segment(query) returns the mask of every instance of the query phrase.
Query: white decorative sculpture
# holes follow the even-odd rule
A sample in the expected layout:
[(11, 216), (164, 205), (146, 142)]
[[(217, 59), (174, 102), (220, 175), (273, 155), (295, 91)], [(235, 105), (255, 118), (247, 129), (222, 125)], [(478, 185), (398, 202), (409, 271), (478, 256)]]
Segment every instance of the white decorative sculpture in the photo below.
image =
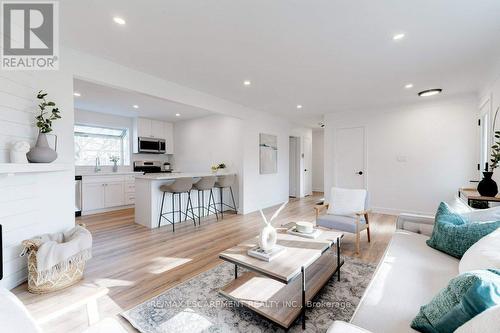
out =
[(265, 252), (271, 252), (273, 248), (276, 244), (277, 238), (277, 232), (275, 228), (270, 224), (279, 214), (288, 202), (285, 202), (274, 214), (269, 221), (267, 219), (264, 214), (260, 208), (259, 210), (263, 219), (264, 226), (260, 233), (259, 238), (259, 247)]
[(13, 163), (25, 164), (28, 163), (27, 157), (26, 155), (30, 149), (30, 144), (26, 141), (18, 141), (13, 144), (11, 149), (10, 152), (10, 162)]

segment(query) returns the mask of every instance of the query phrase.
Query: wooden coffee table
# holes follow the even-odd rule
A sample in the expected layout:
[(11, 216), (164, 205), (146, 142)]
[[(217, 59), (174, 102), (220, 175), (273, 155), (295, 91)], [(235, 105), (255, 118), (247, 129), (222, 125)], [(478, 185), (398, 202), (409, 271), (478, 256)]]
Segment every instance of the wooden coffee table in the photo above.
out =
[[(224, 296), (242, 305), (277, 324), (287, 330), (300, 315), (304, 329), (306, 305), (321, 289), (336, 272), (340, 281), (340, 269), (344, 262), (340, 256), (341, 241), (343, 233), (319, 227), (323, 232), (317, 239), (310, 239), (298, 236), (287, 234), (286, 230), (291, 224), (278, 229), (278, 244), (287, 248), (284, 252), (270, 262), (260, 260), (247, 255), (247, 250), (257, 245), (257, 238), (254, 238), (220, 253), (219, 258), (234, 264), (234, 279), (219, 291)], [(248, 271), (238, 276), (238, 267), (244, 267)]]

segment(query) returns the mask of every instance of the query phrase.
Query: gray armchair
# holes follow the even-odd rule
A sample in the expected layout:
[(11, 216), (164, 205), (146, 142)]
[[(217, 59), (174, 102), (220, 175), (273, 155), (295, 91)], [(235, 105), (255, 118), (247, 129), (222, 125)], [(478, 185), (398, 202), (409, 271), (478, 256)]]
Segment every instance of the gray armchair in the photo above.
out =
[(316, 225), (345, 232), (356, 234), (356, 254), (360, 254), (360, 233), (366, 229), (368, 242), (371, 242), (370, 235), (369, 219), (368, 201), (368, 196), (367, 194), (364, 204), (364, 209), (360, 211), (356, 212), (352, 215), (345, 215), (323, 214), (329, 208), (329, 204), (318, 205), (314, 206), (316, 217)]

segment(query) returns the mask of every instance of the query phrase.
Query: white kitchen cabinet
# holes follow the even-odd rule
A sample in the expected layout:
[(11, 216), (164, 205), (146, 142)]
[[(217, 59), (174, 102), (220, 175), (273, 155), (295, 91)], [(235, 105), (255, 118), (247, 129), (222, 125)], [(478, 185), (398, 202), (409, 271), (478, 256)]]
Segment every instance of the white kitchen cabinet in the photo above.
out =
[(95, 175), (90, 176), (83, 176), (82, 181), (82, 201), (83, 207), (82, 212), (84, 215), (121, 207), (134, 204), (135, 200), (135, 177), (132, 175)]
[(104, 191), (102, 183), (91, 183), (87, 184), (83, 184), (82, 189), (82, 211), (89, 211), (96, 210), (104, 208)]
[(164, 124), (164, 122), (163, 121), (155, 120), (151, 120), (151, 137), (165, 139)]
[(114, 183), (108, 183), (104, 184), (104, 208), (107, 208), (121, 206), (125, 204), (124, 195), (124, 182), (116, 182)]
[(152, 129), (152, 122), (150, 119), (142, 118), (138, 118), (136, 123), (137, 125), (137, 136), (140, 137), (151, 137)]
[(173, 123), (165, 122), (164, 123), (164, 135), (166, 142), (166, 154), (174, 154), (174, 140)]
[(164, 139), (166, 142), (166, 154), (174, 154), (174, 140), (173, 123), (161, 121), (162, 120), (155, 120), (144, 118), (137, 118), (134, 120), (133, 141), (133, 148), (134, 154), (138, 152), (138, 137), (155, 138)]

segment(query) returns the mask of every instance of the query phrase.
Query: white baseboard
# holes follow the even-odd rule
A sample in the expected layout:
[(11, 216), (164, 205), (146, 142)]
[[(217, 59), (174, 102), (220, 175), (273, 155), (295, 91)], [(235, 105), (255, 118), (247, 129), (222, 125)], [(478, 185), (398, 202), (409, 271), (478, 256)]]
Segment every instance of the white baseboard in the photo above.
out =
[(133, 205), (126, 205), (124, 206), (120, 206), (102, 209), (95, 210), (89, 211), (82, 211), (82, 216), (84, 216), (102, 213), (125, 209), (132, 208), (135, 206)]

